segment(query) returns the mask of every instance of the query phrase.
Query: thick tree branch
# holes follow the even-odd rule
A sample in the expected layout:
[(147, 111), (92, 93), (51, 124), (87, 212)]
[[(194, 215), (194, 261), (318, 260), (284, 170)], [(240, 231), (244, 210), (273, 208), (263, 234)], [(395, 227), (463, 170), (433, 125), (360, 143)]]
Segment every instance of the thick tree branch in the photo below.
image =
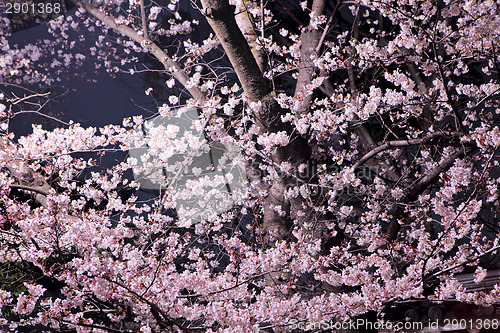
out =
[(8, 144), (6, 143), (6, 139), (0, 136), (0, 151), (7, 155), (2, 158), (12, 161), (7, 164), (6, 168), (10, 174), (19, 184), (13, 184), (9, 187), (26, 190), (34, 192), (34, 200), (43, 206), (47, 206), (47, 201), (46, 196), (51, 192), (52, 188), (43, 177), (30, 173), (24, 174), (18, 171), (18, 166), (22, 161), (9, 154)]
[(401, 140), (389, 141), (376, 147), (367, 153), (359, 160), (355, 163), (353, 167), (356, 168), (362, 165), (377, 154), (390, 148), (397, 147), (403, 147), (428, 143), (433, 140), (436, 139), (451, 137), (455, 137), (463, 135), (463, 133), (457, 132), (436, 132), (422, 138)]
[[(441, 173), (452, 167), (456, 160), (464, 156), (474, 149), (472, 148), (461, 148), (445, 158), (435, 167), (424, 176), (421, 178), (408, 189), (402, 201), (405, 204), (413, 202), (433, 183), (434, 183)], [(404, 209), (399, 205), (394, 205), (392, 216), (387, 233), (387, 238), (390, 242), (396, 240), (398, 234), (401, 228), (399, 221), (405, 215)]]
[(315, 22), (323, 13), (328, 1), (324, 0), (314, 0), (311, 10), (312, 14), (309, 25), (303, 29), (300, 37), (301, 45), (301, 59), (295, 93), (295, 98), (299, 97), (301, 100), (300, 105), (297, 111), (297, 114), (304, 114), (308, 112), (310, 108), (310, 104), (312, 97), (312, 92), (307, 93), (307, 85), (311, 83), (315, 75), (316, 69), (313, 62), (313, 58), (317, 54), (316, 50), (320, 42), (322, 34)]
[(28, 185), (14, 184), (10, 185), (11, 188), (20, 189), (30, 191), (46, 196), (50, 193), (50, 185), (48, 189), (46, 186), (43, 186), (47, 183), (46, 182), (42, 183), (38, 183), (41, 185)]
[(147, 28), (146, 14), (145, 9), (144, 0), (140, 0), (141, 17), (143, 29), (143, 36), (147, 39), (149, 39)]
[(125, 25), (116, 23), (114, 17), (108, 15), (84, 0), (70, 0), (74, 3), (81, 7), (91, 15), (115, 31), (123, 35), (128, 37), (148, 50), (148, 52), (161, 62), (165, 69), (171, 73), (174, 78), (186, 88), (193, 98), (195, 98), (201, 104), (206, 98), (200, 88), (189, 84), (190, 78), (180, 66), (177, 62), (176, 62), (164, 51), (155, 43), (143, 36), (133, 29)]
[(248, 99), (253, 102), (258, 102), (271, 92), (271, 87), (263, 75), (252, 53), (249, 45), (238, 26), (235, 19), (235, 7), (229, 4), (229, 0), (202, 0), (203, 9), (209, 23), (217, 36), (229, 59), (236, 73)]
[(236, 10), (237, 14), (235, 16), (236, 21), (251, 48), (252, 53), (262, 73), (264, 73), (266, 67), (265, 64), (265, 60), (266, 58), (262, 48), (259, 48), (257, 41), (257, 30), (255, 25), (250, 14), (246, 5), (245, 1), (242, 1), (237, 4)]
[(472, 148), (460, 148), (452, 154), (447, 157), (443, 160), (434, 168), (423, 177), (413, 186), (406, 196), (406, 201), (409, 202), (416, 200), (421, 193), (437, 179), (441, 173), (448, 170), (455, 162), (459, 158), (461, 158), (474, 149)]
[(116, 285), (126, 290), (138, 300), (148, 305), (151, 310), (153, 315), (160, 325), (167, 327), (176, 327), (182, 330), (184, 327), (174, 319), (170, 318), (165, 311), (164, 311), (155, 303), (151, 301), (145, 297), (141, 295), (123, 283), (117, 281), (110, 278), (106, 276), (100, 276), (100, 278)]

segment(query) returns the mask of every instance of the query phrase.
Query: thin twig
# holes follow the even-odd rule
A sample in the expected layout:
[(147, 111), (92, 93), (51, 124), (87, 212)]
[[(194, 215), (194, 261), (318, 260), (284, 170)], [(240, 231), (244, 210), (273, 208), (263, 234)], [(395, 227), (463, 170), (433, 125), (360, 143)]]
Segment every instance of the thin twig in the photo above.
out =
[(336, 5), (325, 27), (322, 35), (315, 50), (316, 54), (319, 54), (322, 45), (330, 28), (332, 22), (342, 2), (342, 0), (338, 0)]
[(245, 280), (234, 285), (235, 286), (225, 288), (220, 290), (208, 292), (209, 293), (204, 294), (184, 295), (180, 295), (175, 298), (188, 298), (203, 297), (216, 294), (234, 289), (255, 279), (266, 275), (274, 273), (281, 272), (281, 270), (273, 270), (275, 271), (270, 271), (258, 274), (255, 275)]

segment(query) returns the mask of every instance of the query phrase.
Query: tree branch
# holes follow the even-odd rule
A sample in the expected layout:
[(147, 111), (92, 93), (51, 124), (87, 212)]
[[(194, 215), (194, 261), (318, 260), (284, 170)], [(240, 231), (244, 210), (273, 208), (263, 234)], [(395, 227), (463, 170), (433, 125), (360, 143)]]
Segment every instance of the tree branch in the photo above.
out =
[[(461, 148), (445, 158), (435, 167), (418, 181), (411, 186), (404, 197), (401, 203), (409, 203), (415, 201), (418, 197), (421, 194), (433, 183), (442, 172), (447, 170), (452, 167), (456, 159), (463, 157), (467, 153), (473, 150), (473, 148)], [(390, 241), (395, 241), (401, 227), (399, 221), (405, 213), (402, 207), (398, 205), (394, 205), (392, 216), (387, 233), (387, 239)]]
[(14, 157), (10, 156), (8, 152), (9, 150), (6, 143), (6, 139), (0, 136), (0, 151), (6, 153), (5, 159), (11, 160), (11, 162), (7, 164), (6, 169), (10, 172), (11, 176), (15, 178), (18, 184), (11, 184), (10, 187), (12, 188), (16, 188), (35, 192), (34, 198), (36, 202), (37, 202), (43, 206), (47, 206), (47, 201), (46, 196), (51, 192), (52, 188), (43, 177), (31, 174), (31, 173), (24, 174), (20, 173), (17, 169), (18, 164), (23, 162)]
[(132, 332), (132, 330), (122, 330), (116, 329), (106, 326), (95, 324), (88, 324), (80, 321), (76, 322), (58, 318), (54, 316), (51, 316), (52, 319), (58, 321), (64, 322), (64, 323), (76, 326), (84, 327), (89, 328), (103, 330), (109, 332), (119, 333)]
[(481, 258), (496, 251), (500, 249), (500, 246), (495, 246), (490, 249), (480, 254), (461, 263), (455, 265), (446, 269), (442, 270), (432, 274), (425, 278), (424, 277), (424, 282), (428, 281), (441, 275), (454, 270), (460, 267), (464, 266)]
[(262, 47), (260, 50), (257, 41), (257, 29), (254, 23), (246, 5), (245, 1), (242, 1), (237, 4), (236, 11), (235, 19), (244, 36), (246, 37), (248, 43), (251, 48), (252, 53), (262, 73), (264, 73), (266, 67), (265, 64), (265, 55)]
[(141, 35), (133, 29), (123, 24), (118, 25), (115, 21), (115, 18), (106, 14), (86, 1), (82, 0), (70, 0), (74, 3), (81, 7), (91, 15), (115, 31), (123, 35), (128, 37), (145, 48), (152, 55), (161, 62), (165, 69), (170, 72), (173, 77), (186, 88), (193, 98), (195, 98), (199, 103), (203, 103), (206, 98), (204, 94), (198, 86), (188, 85), (190, 78), (177, 62), (176, 62), (164, 51), (161, 48), (146, 37)]
[[(267, 79), (263, 76), (247, 42), (237, 24), (234, 15), (234, 7), (230, 5), (228, 0), (202, 0), (203, 9), (208, 21), (224, 49), (235, 71), (249, 101), (260, 103), (260, 109), (254, 111), (255, 122), (259, 126), (261, 134), (285, 131), (289, 138), (289, 144), (284, 147), (278, 147), (272, 155), (273, 162), (279, 164), (289, 161), (294, 169), (310, 157), (311, 150), (308, 142), (291, 128), (282, 122), (281, 117), (283, 111), (272, 95), (272, 89)], [(302, 200), (296, 200), (289, 202), (284, 199), (284, 192), (291, 179), (283, 177), (269, 188), (269, 194), (263, 201), (264, 217), (263, 222), (266, 235), (274, 234), (277, 238), (284, 239), (289, 232), (283, 218), (275, 211), (277, 206), (286, 212), (292, 204), (292, 214), (296, 216), (299, 224), (304, 223), (306, 214), (298, 214), (302, 209)]]
[[(307, 90), (306, 88), (308, 84), (310, 84), (315, 74), (315, 67), (312, 58), (317, 54), (316, 50), (320, 42), (322, 34), (321, 32), (313, 23), (318, 17), (322, 15), (325, 9), (327, 1), (325, 0), (314, 0), (311, 10), (312, 14), (309, 25), (303, 29), (300, 37), (301, 45), (301, 57), (298, 76), (295, 91), (295, 98), (300, 97), (301, 94), (305, 94)], [(299, 115), (304, 114), (308, 112), (310, 108), (310, 104), (312, 97), (312, 93), (308, 93), (306, 96), (302, 96), (299, 108), (296, 113)]]
[(457, 158), (461, 158), (474, 149), (472, 148), (460, 148), (452, 154), (447, 157), (443, 160), (432, 170), (419, 180), (411, 189), (406, 196), (406, 201), (409, 202), (416, 200), (421, 193), (432, 183), (433, 183), (440, 174), (445, 171), (452, 167)]
[(235, 7), (229, 4), (229, 0), (201, 0), (203, 9), (209, 23), (222, 45), (236, 73), (248, 99), (253, 102), (258, 102), (271, 92), (271, 87), (263, 75), (258, 65), (246, 40), (238, 26), (235, 19)]
[(353, 167), (356, 168), (362, 165), (370, 159), (379, 153), (393, 147), (403, 147), (413, 145), (425, 144), (435, 139), (450, 137), (455, 137), (463, 135), (463, 133), (457, 132), (435, 132), (422, 138), (390, 141), (380, 145), (374, 148), (363, 156), (362, 158), (355, 163)]
[[(434, 59), (437, 64), (440, 79), (443, 85), (447, 101), (451, 108), (455, 118), (455, 124), (457, 129), (464, 133), (467, 133), (463, 123), (463, 120), (459, 112), (456, 104), (451, 95), (450, 89), (448, 83), (446, 79), (438, 51), (436, 46), (436, 42), (433, 40), (432, 44), (434, 55)], [(434, 37), (435, 39), (435, 34)]]
[(111, 283), (115, 284), (124, 289), (133, 295), (137, 299), (142, 302), (150, 306), (152, 313), (159, 324), (166, 327), (171, 326), (175, 326), (182, 330), (184, 327), (175, 320), (169, 317), (166, 312), (161, 309), (158, 305), (139, 294), (124, 284), (114, 280), (106, 276), (98, 276), (101, 278)]
[(330, 28), (333, 19), (337, 13), (337, 12), (340, 7), (341, 2), (342, 4), (342, 0), (337, 0), (336, 6), (335, 7), (325, 27), (318, 43), (316, 47), (315, 51), (317, 54), (319, 53)]
[(141, 17), (143, 29), (143, 36), (147, 39), (149, 39), (147, 28), (146, 14), (145, 11), (144, 0), (140, 0)]
[(254, 275), (247, 279), (238, 283), (237, 283), (233, 286), (214, 291), (207, 292), (206, 294), (179, 295), (175, 297), (177, 298), (194, 298), (205, 297), (211, 295), (213, 295), (231, 290), (245, 284), (250, 282), (258, 278), (262, 277), (266, 275), (275, 273), (282, 272), (282, 270), (273, 270)]

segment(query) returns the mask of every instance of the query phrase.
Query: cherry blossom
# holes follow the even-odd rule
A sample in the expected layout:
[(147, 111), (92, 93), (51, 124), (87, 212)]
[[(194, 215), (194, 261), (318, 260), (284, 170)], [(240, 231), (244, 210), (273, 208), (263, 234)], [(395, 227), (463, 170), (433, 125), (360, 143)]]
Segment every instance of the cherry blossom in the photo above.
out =
[[(460, 279), (469, 274), (475, 286), (486, 280), (489, 268), (498, 264), (498, 206), (500, 133), (498, 119), (500, 17), (496, 1), (381, 1), (337, 2), (329, 1), (277, 2), (211, 0), (150, 2), (146, 1), (71, 0), (78, 9), (40, 19), (50, 38), (22, 46), (11, 42), (19, 24), (3, 16), (0, 22), (0, 269), (1, 330), (14, 331), (38, 325), (46, 330), (88, 332), (230, 332), (289, 331), (292, 324), (355, 319), (367, 314), (388, 321), (403, 320), (395, 315), (408, 302), (461, 302), (484, 306), (500, 302), (498, 285), (472, 292)], [(24, 112), (46, 112), (47, 86), (56, 85), (66, 73), (88, 61), (112, 74), (141, 75), (147, 56), (170, 95), (158, 103), (154, 115), (135, 116), (100, 128), (65, 122), (50, 130), (34, 123), (30, 134), (22, 137), (11, 131), (11, 119)], [(160, 89), (149, 83), (139, 92), (154, 101)], [(103, 167), (100, 162), (114, 153), (112, 166)], [(84, 40), (90, 46), (83, 50), (77, 46)], [(15, 92), (25, 86), (23, 97)]]

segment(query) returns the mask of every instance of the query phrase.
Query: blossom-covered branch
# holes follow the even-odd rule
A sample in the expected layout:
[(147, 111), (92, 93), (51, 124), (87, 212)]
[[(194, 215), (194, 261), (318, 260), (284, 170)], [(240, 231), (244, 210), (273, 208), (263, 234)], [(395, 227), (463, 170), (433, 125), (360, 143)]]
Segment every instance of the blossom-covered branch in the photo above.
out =
[(189, 85), (190, 78), (180, 66), (163, 50), (155, 43), (146, 36), (141, 35), (135, 30), (124, 24), (117, 24), (112, 16), (108, 15), (84, 0), (71, 0), (76, 4), (86, 10), (90, 14), (110, 28), (121, 34), (128, 37), (146, 49), (157, 59), (161, 62), (165, 69), (171, 73), (175, 79), (179, 81), (189, 92), (192, 96), (202, 104), (206, 97), (198, 87)]

